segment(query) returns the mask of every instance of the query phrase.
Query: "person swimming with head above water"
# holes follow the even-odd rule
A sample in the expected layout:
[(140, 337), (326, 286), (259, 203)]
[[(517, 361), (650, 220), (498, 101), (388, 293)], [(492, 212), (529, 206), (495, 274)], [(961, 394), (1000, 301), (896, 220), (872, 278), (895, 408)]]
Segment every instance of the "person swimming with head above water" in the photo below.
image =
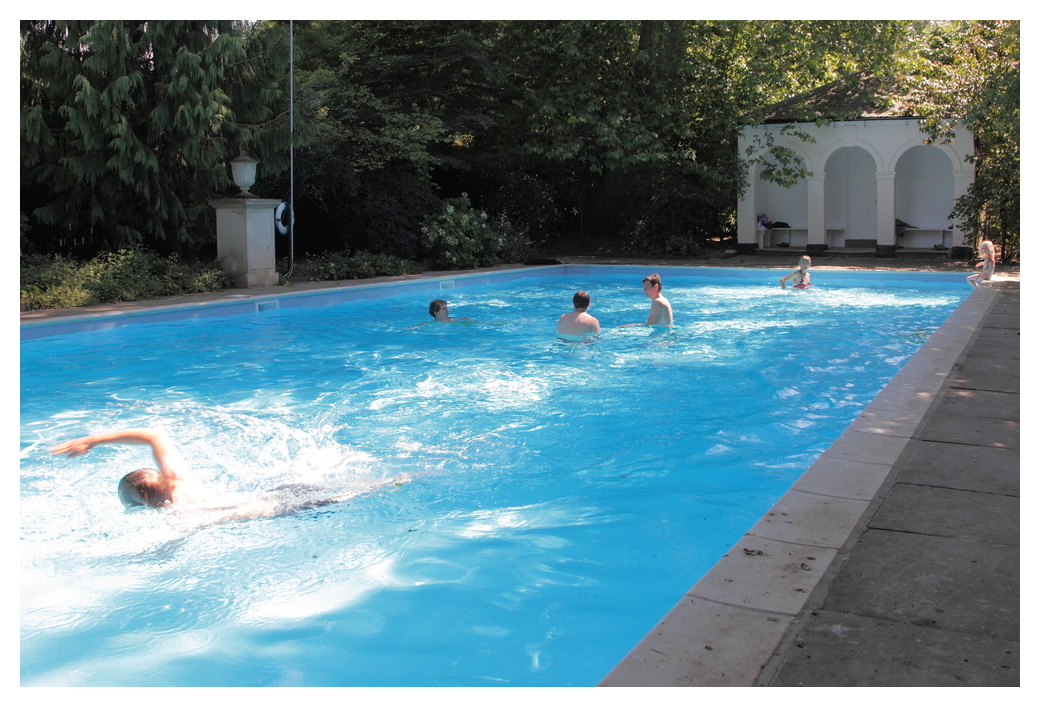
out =
[(191, 511), (196, 514), (194, 525), (203, 525), (286, 515), (303, 510), (342, 502), (383, 485), (404, 483), (400, 478), (375, 480), (359, 489), (346, 490), (335, 487), (300, 483), (286, 484), (260, 492), (252, 497), (222, 497), (185, 476), (187, 466), (176, 447), (166, 435), (154, 429), (138, 428), (90, 435), (61, 443), (50, 450), (52, 454), (78, 457), (98, 446), (112, 444), (148, 445), (158, 468), (140, 468), (123, 475), (117, 486), (117, 495), (126, 509), (144, 506), (174, 512)]
[(782, 289), (786, 289), (786, 284), (789, 280), (793, 282), (793, 287), (797, 289), (804, 289), (811, 286), (809, 268), (811, 265), (811, 258), (807, 255), (802, 255), (799, 260), (798, 268), (779, 280)]
[(430, 315), (434, 317), (434, 321), (440, 322), (473, 321), (470, 317), (450, 317), (446, 300), (440, 299), (435, 299), (430, 303), (429, 310)]

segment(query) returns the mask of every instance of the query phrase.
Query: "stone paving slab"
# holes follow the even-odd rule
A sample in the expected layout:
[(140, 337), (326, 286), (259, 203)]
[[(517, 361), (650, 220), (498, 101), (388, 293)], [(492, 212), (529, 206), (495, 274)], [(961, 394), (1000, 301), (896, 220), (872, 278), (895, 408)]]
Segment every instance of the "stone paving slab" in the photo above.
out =
[[(982, 333), (972, 349), (981, 360), (993, 361), (999, 359), (1012, 359), (1019, 361), (1019, 343), (1017, 334), (1013, 337), (1004, 333), (996, 333), (992, 334)], [(1008, 330), (997, 330), (1005, 333)]]
[(993, 686), (1018, 686), (1020, 670), (1020, 644), (1013, 641), (873, 619), (840, 612), (820, 610), (809, 616), (801, 627), (798, 640), (770, 683), (774, 686)]
[(1016, 420), (1002, 420), (978, 417), (973, 414), (962, 415), (937, 412), (928, 428), (921, 435), (921, 439), (926, 441), (953, 442), (967, 445), (990, 446), (1006, 449), (1019, 449), (1020, 423)]
[(972, 416), (985, 419), (1006, 420), (1020, 421), (1020, 404), (1019, 396), (986, 389), (959, 389), (953, 388), (947, 392), (937, 409), (937, 413), (956, 415)]
[(1020, 328), (1008, 328), (983, 327), (978, 331), (977, 345), (986, 346), (996, 344), (1002, 345), (1004, 351), (1008, 353), (1014, 352), (1016, 356), (1020, 349)]
[(876, 529), (868, 529), (857, 541), (848, 559), (830, 585), (822, 609), (877, 619), (1015, 641), (1019, 641), (1019, 547)]
[(870, 528), (956, 538), (974, 542), (1019, 545), (1020, 501), (1018, 497), (955, 489), (898, 483), (891, 489), (882, 505), (871, 519)]
[(952, 385), (957, 387), (1013, 393), (1020, 389), (1020, 367), (1018, 358), (1004, 358), (995, 357), (986, 359), (979, 358), (966, 361), (951, 373), (949, 380)]
[(1020, 492), (1019, 450), (990, 447), (982, 447), (940, 442), (919, 442), (906, 460), (900, 480), (907, 483), (1018, 496)]
[(1011, 330), (1017, 330), (1020, 326), (1020, 320), (1018, 314), (1003, 314), (995, 313), (987, 317), (987, 327), (992, 328), (999, 328)]

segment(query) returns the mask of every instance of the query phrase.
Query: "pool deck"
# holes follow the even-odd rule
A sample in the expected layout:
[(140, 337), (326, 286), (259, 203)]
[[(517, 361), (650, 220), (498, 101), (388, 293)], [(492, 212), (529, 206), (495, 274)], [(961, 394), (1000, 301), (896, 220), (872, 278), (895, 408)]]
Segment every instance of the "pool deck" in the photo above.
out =
[[(608, 686), (1020, 686), (1019, 393), (1020, 284), (1018, 270), (999, 272), (995, 284), (975, 290), (872, 402), (762, 519), (711, 569), (599, 684)], [(287, 292), (283, 286), (64, 310), (22, 312), (22, 323), (103, 315)], [(777, 267), (775, 259), (749, 258), (707, 262), (560, 257), (562, 262), (643, 265), (689, 265)], [(867, 260), (841, 263), (850, 269), (971, 270), (971, 265)], [(296, 291), (333, 288), (340, 283), (302, 283), (289, 288)], [(409, 278), (383, 278), (348, 282), (352, 285)]]

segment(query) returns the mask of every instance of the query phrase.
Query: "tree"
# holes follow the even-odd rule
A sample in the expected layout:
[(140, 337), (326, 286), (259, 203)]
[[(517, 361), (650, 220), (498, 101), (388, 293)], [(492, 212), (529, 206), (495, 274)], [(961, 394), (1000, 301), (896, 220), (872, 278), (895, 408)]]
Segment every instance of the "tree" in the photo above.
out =
[(434, 191), (435, 169), (468, 170), (475, 136), (493, 122), (501, 64), (494, 60), (493, 38), (498, 23), (470, 21), (314, 21), (297, 24), (301, 84), (300, 101), (305, 105), (304, 116), (316, 135), (314, 145), (299, 156), (307, 162), (301, 182), (306, 202), (325, 216), (323, 247), (373, 249), (406, 257), (417, 257), (422, 219), (440, 205)]
[(167, 250), (194, 251), (213, 236), (212, 214), (206, 200), (231, 188), (226, 162), (243, 151), (260, 160), (260, 176), (284, 170), (288, 162), (288, 101), (283, 97), (288, 57), (283, 49), (286, 33), (276, 26), (224, 21), (23, 21), (21, 25), (21, 164), (23, 185), (29, 185), (32, 215), (41, 223), (81, 234), (93, 232), (109, 249), (142, 244)]
[(974, 152), (968, 159), (975, 164), (975, 179), (967, 194), (957, 199), (951, 217), (959, 219), (966, 236), (976, 243), (986, 238), (1000, 245), (1001, 260), (1018, 258), (1020, 242), (1020, 26), (1018, 21), (950, 21), (934, 23), (921, 37), (920, 63), (911, 67), (904, 79), (914, 90), (913, 103), (916, 112), (926, 118), (926, 128), (930, 139), (942, 141), (952, 140), (952, 125), (961, 120), (975, 135)]
[(572, 180), (588, 187), (561, 210), (585, 213), (591, 209), (594, 231), (629, 233), (645, 250), (678, 255), (691, 254), (698, 244), (734, 229), (735, 208), (747, 167), (736, 153), (736, 130), (752, 118), (754, 110), (858, 70), (887, 71), (904, 54), (910, 22), (822, 21), (658, 21), (604, 22), (506, 22), (499, 50), (512, 61), (512, 81), (520, 90), (513, 117), (502, 125), (524, 152), (579, 178)]

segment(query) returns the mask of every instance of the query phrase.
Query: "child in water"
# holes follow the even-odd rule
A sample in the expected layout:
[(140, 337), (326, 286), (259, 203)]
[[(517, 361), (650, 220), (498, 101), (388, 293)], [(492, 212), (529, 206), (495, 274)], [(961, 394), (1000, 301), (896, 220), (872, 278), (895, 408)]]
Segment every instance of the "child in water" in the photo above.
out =
[(975, 266), (983, 268), (980, 272), (967, 276), (967, 280), (975, 289), (983, 283), (991, 280), (995, 269), (995, 251), (993, 243), (988, 240), (984, 240), (980, 245), (980, 253), (983, 259)]
[(779, 280), (782, 289), (786, 289), (786, 284), (788, 280), (792, 281), (794, 288), (799, 289), (807, 288), (811, 286), (809, 268), (811, 265), (811, 258), (807, 255), (802, 255), (800, 259), (798, 268)]

